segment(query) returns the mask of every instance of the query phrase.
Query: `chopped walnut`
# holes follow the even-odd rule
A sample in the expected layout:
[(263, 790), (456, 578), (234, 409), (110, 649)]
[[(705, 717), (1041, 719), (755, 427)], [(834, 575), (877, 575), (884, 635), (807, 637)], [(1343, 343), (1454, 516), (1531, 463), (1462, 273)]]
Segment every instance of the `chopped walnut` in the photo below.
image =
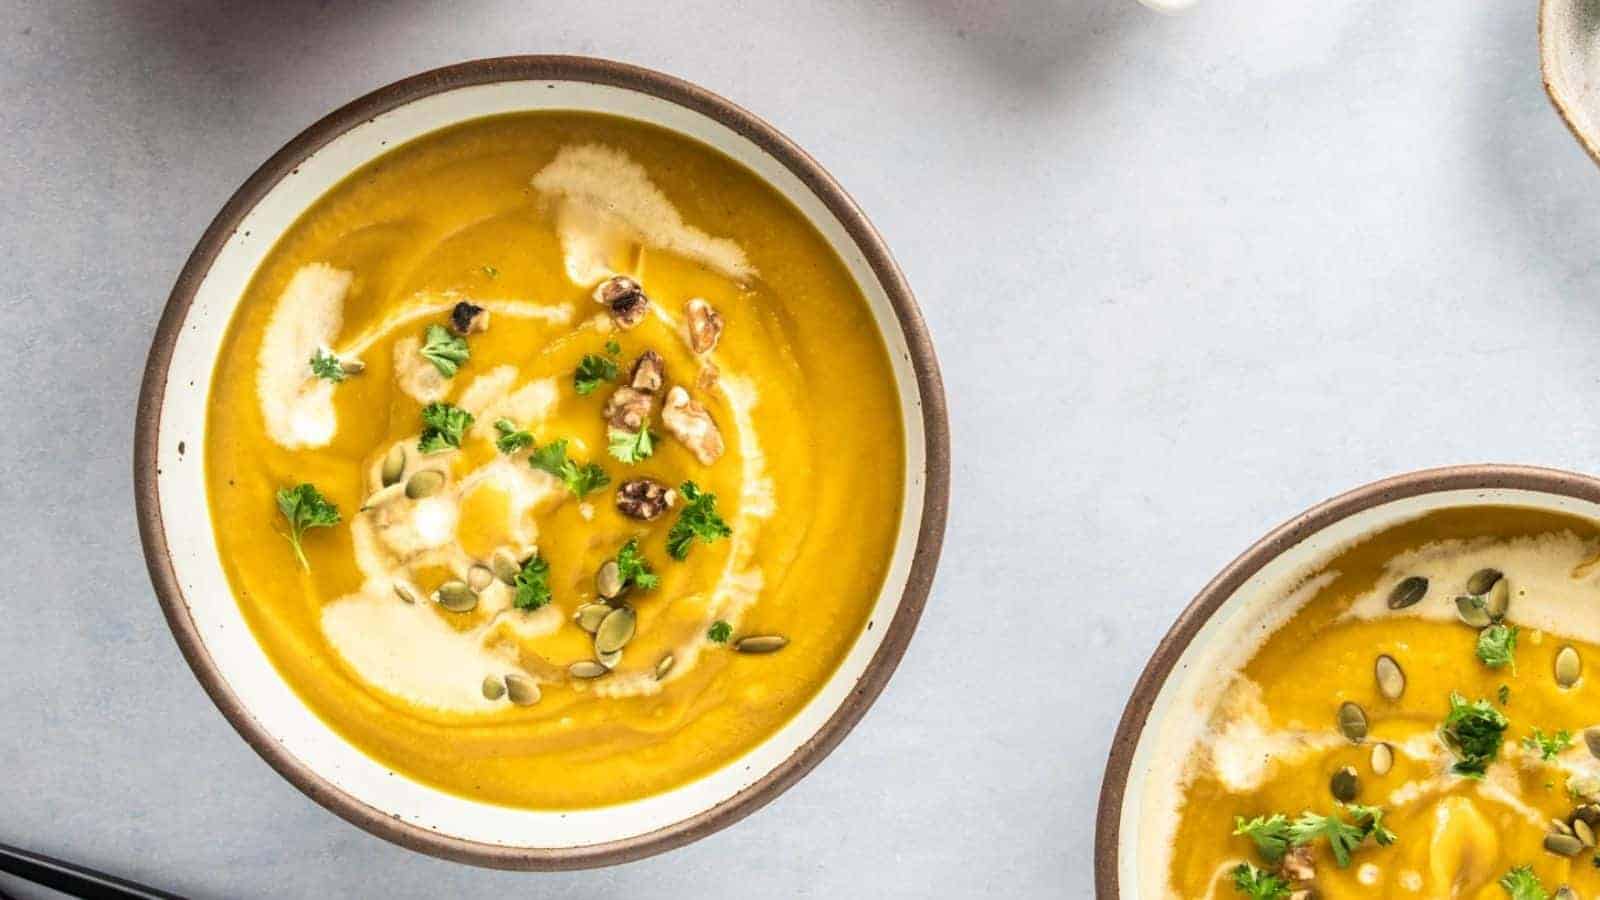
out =
[(702, 391), (710, 391), (716, 388), (720, 376), (720, 372), (717, 366), (708, 362), (701, 367), (696, 380), (696, 387)]
[(627, 480), (619, 485), (616, 494), (616, 505), (619, 511), (630, 518), (647, 521), (656, 519), (675, 505), (678, 493), (665, 485), (648, 478)]
[(698, 354), (707, 353), (714, 349), (722, 333), (724, 326), (722, 317), (703, 299), (695, 298), (688, 301), (685, 308), (688, 329), (692, 350)]
[(1314, 880), (1316, 875), (1314, 860), (1309, 846), (1300, 846), (1289, 850), (1285, 855), (1280, 865), (1280, 870), (1284, 877), (1295, 882), (1309, 882)]
[(456, 303), (451, 312), (450, 323), (453, 331), (457, 334), (462, 336), (485, 331), (489, 328), (490, 313), (485, 308), (464, 301)]
[(625, 276), (615, 276), (603, 282), (595, 288), (593, 296), (596, 301), (608, 307), (613, 321), (620, 330), (628, 330), (639, 324), (647, 313), (649, 301), (638, 282)]
[(668, 392), (661, 414), (661, 420), (668, 431), (691, 451), (702, 464), (711, 465), (724, 453), (724, 444), (718, 428), (707, 410), (698, 403), (692, 400), (686, 390), (680, 386), (675, 386)]
[(608, 424), (615, 428), (636, 432), (643, 426), (652, 413), (654, 406), (654, 395), (625, 386), (617, 389), (607, 401), (603, 410), (603, 415)]
[(658, 392), (663, 385), (664, 377), (664, 362), (661, 356), (652, 350), (646, 350), (636, 361), (632, 371), (630, 383), (633, 389), (650, 394)]

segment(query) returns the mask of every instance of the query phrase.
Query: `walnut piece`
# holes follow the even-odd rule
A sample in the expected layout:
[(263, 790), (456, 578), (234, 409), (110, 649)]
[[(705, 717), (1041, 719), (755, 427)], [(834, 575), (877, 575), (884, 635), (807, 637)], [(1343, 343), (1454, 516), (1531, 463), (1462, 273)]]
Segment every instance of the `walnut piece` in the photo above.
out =
[(702, 464), (710, 465), (723, 455), (725, 447), (718, 428), (707, 410), (692, 399), (683, 387), (675, 386), (668, 392), (661, 414), (662, 423), (674, 437), (691, 451)]
[(456, 303), (451, 312), (450, 319), (451, 328), (457, 334), (462, 336), (486, 331), (489, 326), (490, 313), (485, 308), (464, 301)]
[(1280, 870), (1283, 876), (1293, 882), (1309, 882), (1314, 880), (1316, 875), (1314, 859), (1309, 846), (1300, 846), (1287, 851), (1280, 865)]
[(616, 492), (616, 506), (621, 513), (631, 518), (644, 521), (654, 520), (674, 506), (677, 498), (676, 491), (659, 482), (646, 478), (627, 480), (620, 484)]
[(696, 387), (703, 392), (715, 390), (720, 376), (720, 370), (714, 364), (706, 362), (697, 374)]
[(630, 382), (632, 388), (645, 393), (653, 394), (659, 391), (664, 381), (664, 359), (653, 350), (646, 350), (638, 358), (633, 367)]
[(595, 288), (593, 296), (596, 301), (608, 307), (614, 324), (621, 330), (628, 330), (639, 324), (647, 313), (649, 301), (638, 282), (625, 276), (614, 276), (601, 283)]
[(698, 354), (707, 353), (714, 349), (723, 331), (724, 325), (722, 317), (704, 299), (694, 298), (687, 302), (685, 309), (688, 330), (693, 351)]
[(651, 415), (654, 407), (654, 398), (652, 394), (624, 386), (617, 389), (608, 399), (603, 410), (603, 415), (608, 424), (615, 428), (636, 432), (641, 428)]

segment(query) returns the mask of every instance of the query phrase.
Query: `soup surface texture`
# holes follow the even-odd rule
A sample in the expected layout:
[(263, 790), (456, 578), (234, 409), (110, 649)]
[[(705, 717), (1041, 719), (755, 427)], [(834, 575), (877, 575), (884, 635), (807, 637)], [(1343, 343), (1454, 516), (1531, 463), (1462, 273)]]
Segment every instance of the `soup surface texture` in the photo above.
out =
[(310, 207), (267, 256), (243, 296), (215, 366), (205, 446), (210, 509), (222, 560), (247, 622), (283, 677), (332, 728), (388, 768), (458, 795), (524, 808), (571, 809), (624, 802), (670, 789), (724, 766), (781, 728), (823, 685), (867, 624), (899, 533), (905, 444), (894, 376), (867, 301), (822, 236), (776, 190), (716, 151), (673, 133), (618, 118), (576, 113), (530, 113), (471, 121), (401, 146), (353, 174)]
[(1600, 897), (1594, 833), (1600, 825), (1600, 628), (1600, 524), (1519, 506), (1444, 509), (1388, 529), (1344, 549), (1279, 599), (1224, 625), (1223, 639), (1184, 689), (1162, 726), (1158, 755), (1141, 807), (1141, 862), (1147, 897), (1342, 897), (1514, 898)]

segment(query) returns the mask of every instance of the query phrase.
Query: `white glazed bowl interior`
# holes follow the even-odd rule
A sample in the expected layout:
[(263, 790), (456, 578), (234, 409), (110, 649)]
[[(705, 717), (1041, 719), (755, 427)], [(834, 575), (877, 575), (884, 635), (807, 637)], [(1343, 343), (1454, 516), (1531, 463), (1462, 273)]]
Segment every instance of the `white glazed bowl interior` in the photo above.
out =
[[(848, 697), (884, 639), (905, 590), (923, 511), (926, 463), (921, 400), (907, 342), (885, 290), (840, 221), (787, 167), (748, 139), (707, 115), (639, 91), (587, 82), (527, 80), (462, 87), (420, 98), (358, 125), (320, 148), (260, 199), (225, 244), (199, 286), (175, 346), (162, 403), (157, 448), (159, 497), (173, 568), (200, 637), (225, 682), (262, 729), (320, 777), (362, 803), (409, 823), (450, 837), (511, 847), (572, 848), (631, 838), (677, 823), (725, 802), (783, 763), (815, 734)], [(308, 206), (352, 171), (401, 144), (446, 126), (483, 116), (529, 110), (584, 110), (642, 120), (700, 140), (754, 171), (798, 207), (824, 235), (861, 286), (885, 339), (899, 389), (906, 450), (905, 495), (893, 561), (866, 628), (824, 688), (778, 733), (741, 758), (710, 775), (666, 793), (612, 807), (558, 813), (521, 810), (466, 800), (400, 776), (345, 742), (303, 704), (276, 671), (244, 621), (222, 569), (207, 506), (202, 454), (208, 386), (224, 332), (246, 284), (274, 243)]]

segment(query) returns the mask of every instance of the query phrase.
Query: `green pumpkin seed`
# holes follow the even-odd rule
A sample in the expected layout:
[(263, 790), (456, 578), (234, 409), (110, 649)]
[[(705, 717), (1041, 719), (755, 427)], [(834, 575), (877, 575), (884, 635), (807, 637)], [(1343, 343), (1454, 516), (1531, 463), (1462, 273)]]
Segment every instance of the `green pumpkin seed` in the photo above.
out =
[(1467, 593), (1474, 595), (1482, 595), (1488, 592), (1494, 584), (1502, 579), (1502, 573), (1498, 570), (1491, 568), (1485, 568), (1479, 570), (1469, 577), (1466, 587)]
[(1503, 620), (1509, 609), (1509, 584), (1506, 578), (1498, 579), (1484, 597), (1487, 611), (1493, 620), (1497, 622)]
[(1422, 600), (1427, 591), (1429, 583), (1427, 578), (1420, 576), (1411, 576), (1398, 583), (1392, 591), (1388, 599), (1388, 607), (1392, 610), (1404, 609), (1414, 605)]
[(1552, 828), (1555, 833), (1565, 834), (1570, 835), (1574, 834), (1573, 828), (1565, 821), (1561, 819), (1551, 819), (1550, 822)]
[(1346, 766), (1335, 772), (1330, 781), (1330, 790), (1334, 798), (1342, 803), (1349, 803), (1355, 800), (1359, 793), (1359, 776), (1353, 767)]
[(1600, 759), (1600, 725), (1586, 729), (1583, 734), (1585, 742), (1591, 754), (1598, 759)]
[(508, 697), (513, 704), (520, 706), (530, 706), (538, 702), (541, 698), (541, 691), (536, 682), (524, 675), (513, 673), (505, 676), (505, 684)]
[(741, 638), (734, 642), (734, 648), (737, 652), (753, 654), (771, 653), (783, 649), (789, 642), (787, 638), (776, 635), (759, 635)]
[(469, 568), (466, 581), (469, 587), (476, 592), (481, 592), (488, 588), (495, 580), (495, 576), (489, 568), (481, 565), (474, 565)]
[(1375, 676), (1381, 694), (1387, 699), (1393, 701), (1400, 699), (1404, 693), (1406, 685), (1406, 679), (1400, 666), (1390, 655), (1380, 655), (1377, 659), (1375, 666)]
[(386, 455), (381, 467), (381, 481), (384, 486), (389, 486), (399, 482), (404, 472), (407, 456), (404, 444), (396, 444)]
[(1581, 819), (1574, 819), (1572, 826), (1573, 833), (1586, 847), (1591, 848), (1596, 846), (1596, 836), (1592, 827), (1587, 823)]
[(1337, 717), (1339, 730), (1346, 738), (1354, 743), (1361, 743), (1365, 738), (1368, 732), (1368, 722), (1364, 710), (1357, 704), (1353, 702), (1344, 702), (1339, 708)]
[(341, 370), (347, 375), (358, 375), (365, 371), (366, 366), (363, 361), (356, 359), (347, 359), (340, 362)]
[(1371, 753), (1370, 762), (1373, 773), (1381, 777), (1388, 774), (1392, 769), (1394, 762), (1394, 756), (1393, 751), (1389, 744), (1380, 742), (1375, 745)]
[(381, 488), (369, 496), (360, 508), (361, 512), (371, 511), (398, 499), (405, 493), (401, 485), (396, 484)]
[(597, 653), (608, 654), (622, 649), (634, 635), (636, 627), (636, 615), (632, 609), (624, 606), (611, 610), (600, 623), (595, 633), (594, 645)]
[(607, 599), (612, 599), (618, 596), (622, 591), (623, 586), (619, 566), (615, 560), (610, 560), (603, 564), (598, 571), (596, 579), (596, 588), (599, 595)]
[(1573, 687), (1580, 680), (1582, 668), (1581, 658), (1577, 650), (1569, 645), (1561, 648), (1556, 657), (1555, 664), (1555, 679), (1559, 686), (1565, 689)]
[(500, 699), (506, 692), (506, 686), (497, 676), (484, 676), (481, 688), (483, 696), (487, 699), (492, 701)]
[(654, 671), (656, 681), (662, 680), (672, 669), (675, 663), (675, 658), (673, 654), (669, 653), (660, 659), (656, 665)]
[(610, 671), (599, 662), (591, 660), (581, 660), (569, 665), (569, 674), (576, 678), (583, 679), (594, 679), (606, 674)]
[(1600, 829), (1600, 805), (1591, 805), (1580, 806), (1574, 814), (1576, 820), (1581, 821), (1590, 826), (1591, 830)]
[(1584, 850), (1583, 844), (1576, 836), (1553, 832), (1546, 835), (1542, 846), (1548, 851), (1566, 857), (1574, 857)]
[(440, 585), (437, 591), (439, 604), (446, 609), (453, 612), (466, 612), (475, 608), (478, 602), (478, 595), (462, 581), (452, 580)]
[(490, 567), (495, 577), (508, 586), (515, 586), (516, 577), (522, 571), (519, 563), (509, 550), (500, 547), (491, 555)]
[(586, 632), (593, 634), (597, 632), (602, 621), (614, 609), (608, 605), (603, 603), (588, 603), (579, 606), (574, 615), (574, 621)]
[(1493, 619), (1488, 610), (1486, 601), (1483, 597), (1463, 595), (1455, 599), (1459, 619), (1464, 623), (1475, 628), (1487, 627), (1493, 623)]
[(1553, 896), (1553, 900), (1579, 900), (1576, 894), (1569, 886), (1561, 885)]
[(622, 655), (622, 650), (618, 650), (608, 653), (596, 653), (596, 660), (609, 670), (614, 670), (621, 661)]
[(405, 603), (414, 604), (418, 601), (414, 592), (408, 587), (397, 582), (393, 584), (393, 590), (396, 596)]
[(437, 470), (425, 469), (415, 473), (406, 481), (405, 494), (409, 499), (422, 499), (436, 494), (444, 485), (445, 475)]

